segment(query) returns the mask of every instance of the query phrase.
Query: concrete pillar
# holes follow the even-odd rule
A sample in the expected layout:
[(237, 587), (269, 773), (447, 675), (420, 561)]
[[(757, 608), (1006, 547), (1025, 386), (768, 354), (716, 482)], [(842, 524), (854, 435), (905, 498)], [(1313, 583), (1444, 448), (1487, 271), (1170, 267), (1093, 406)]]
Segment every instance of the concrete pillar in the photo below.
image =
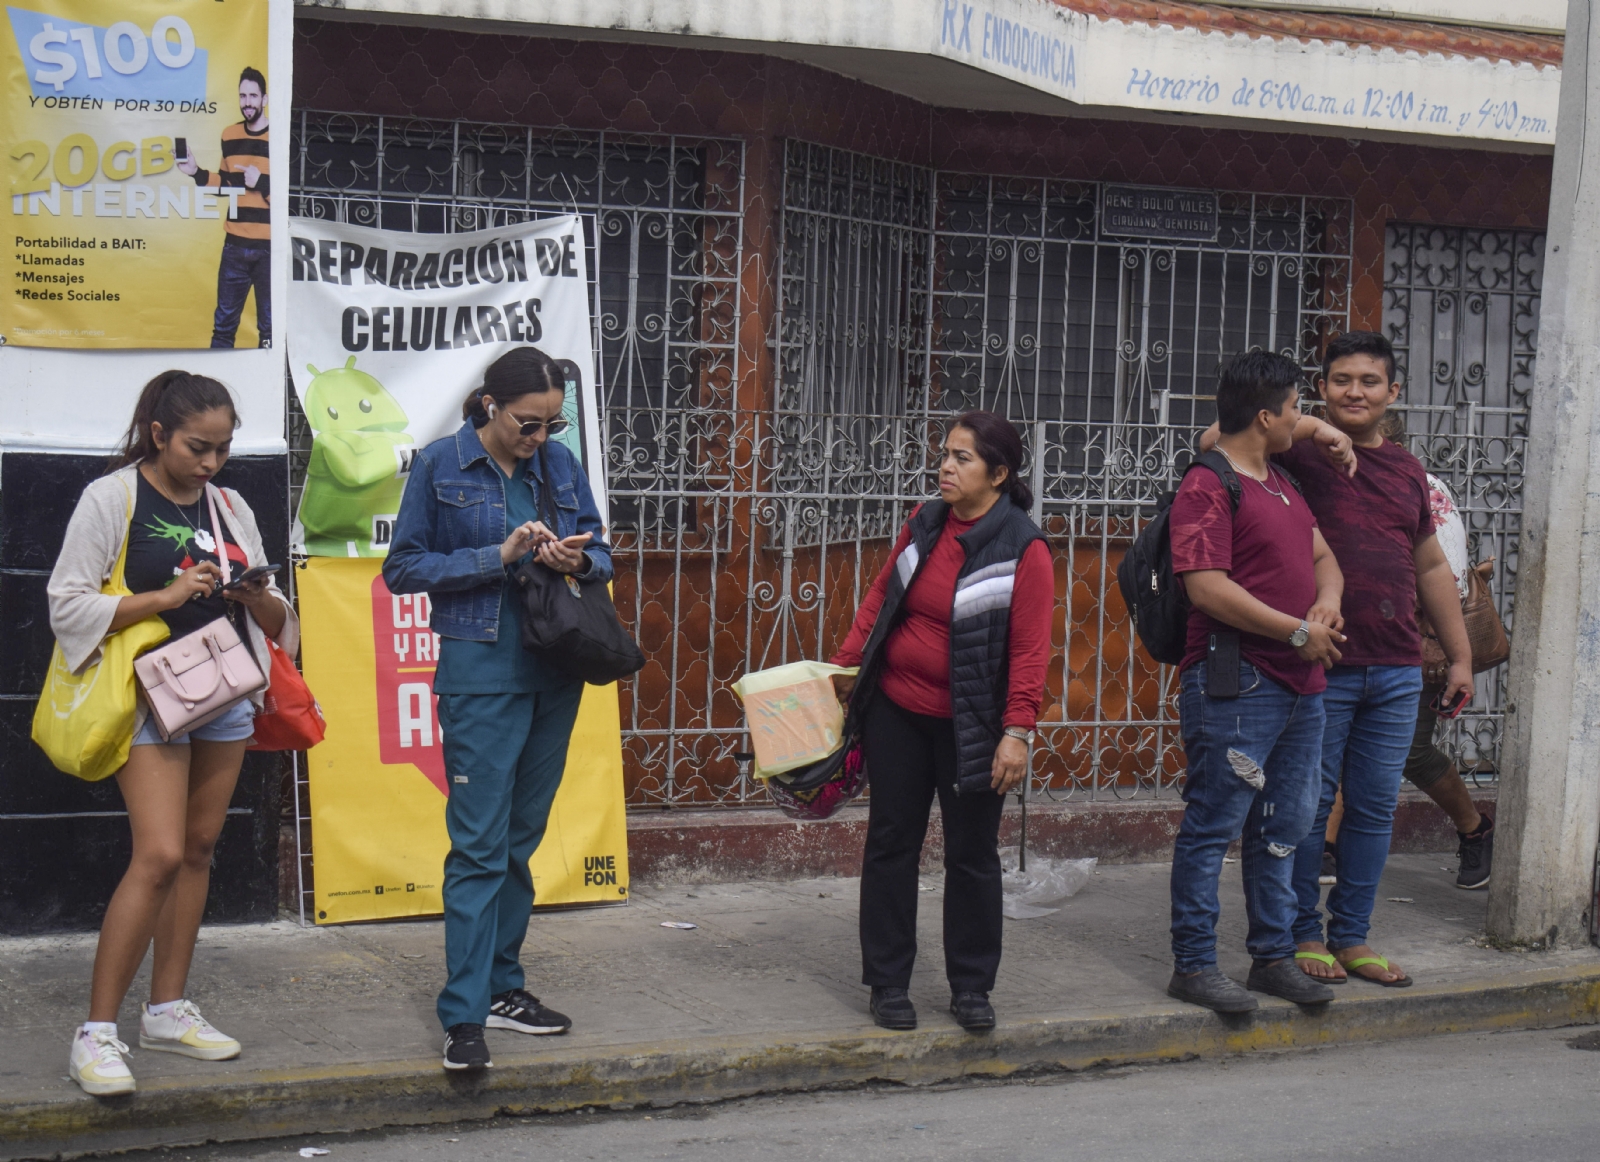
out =
[(1546, 254), (1537, 365), (1527, 450), (1509, 689), (1494, 867), (1489, 903), (1489, 933), (1502, 940), (1568, 945), (1586, 942), (1600, 828), (1600, 27), (1589, 0), (1570, 0)]

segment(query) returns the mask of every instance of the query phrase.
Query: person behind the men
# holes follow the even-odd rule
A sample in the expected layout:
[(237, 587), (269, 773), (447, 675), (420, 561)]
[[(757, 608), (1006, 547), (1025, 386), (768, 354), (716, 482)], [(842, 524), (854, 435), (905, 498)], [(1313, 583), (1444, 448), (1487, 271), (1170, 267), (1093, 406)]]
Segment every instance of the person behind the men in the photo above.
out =
[[(153, 616), (163, 619), (173, 640), (230, 617), (264, 674), (272, 669), (268, 636), (292, 657), (298, 650), (298, 620), (271, 577), (221, 590), (221, 559), (240, 572), (268, 563), (252, 510), (240, 494), (211, 483), (228, 459), (239, 417), (227, 387), (211, 378), (173, 369), (154, 377), (142, 390), (122, 449), (108, 474), (90, 484), (78, 500), (48, 585), (50, 623), (67, 665), (76, 671), (98, 658), (106, 637)], [(210, 722), (164, 741), (141, 694), (126, 764), (114, 774), (133, 838), (130, 862), (105, 911), (95, 956), (87, 1022), (74, 1033), (68, 1073), (86, 1092), (97, 1095), (128, 1093), (136, 1088), (116, 1026), (120, 1007), (153, 941), (149, 1002), (141, 1010), (139, 1046), (213, 1062), (239, 1056), (240, 1042), (213, 1027), (187, 995), (187, 979), (208, 893), (213, 853), (266, 690), (242, 699)], [(102, 592), (124, 550), (125, 598)]]
[[(1340, 659), (1343, 575), (1296, 484), (1267, 457), (1288, 448), (1301, 417), (1298, 366), (1282, 355), (1254, 350), (1232, 358), (1220, 372), (1216, 401), (1221, 435), (1216, 444), (1240, 482), (1237, 511), (1222, 478), (1207, 466), (1194, 466), (1185, 475), (1169, 516), (1172, 565), (1190, 602), (1186, 653), (1180, 665), (1180, 723), (1187, 760), (1184, 815), (1174, 847), (1171, 881), (1173, 972), (1168, 995), (1222, 1012), (1242, 1012), (1258, 1007), (1250, 989), (1304, 1004), (1326, 1003), (1335, 994), (1295, 969), (1293, 856), (1313, 824), (1323, 723), (1324, 670)], [(1239, 838), (1252, 965), (1244, 987), (1221, 971), (1217, 959), (1218, 882), (1226, 851)]]
[[(1297, 958), (1304, 973), (1334, 983), (1354, 975), (1389, 987), (1410, 985), (1411, 977), (1367, 945), (1371, 916), (1390, 843), (1400, 780), (1415, 732), (1422, 683), (1420, 638), (1414, 611), (1419, 600), (1436, 630), (1450, 666), (1443, 696), (1448, 701), (1473, 695), (1470, 647), (1451, 569), (1434, 531), (1425, 471), (1413, 455), (1382, 437), (1383, 417), (1400, 392), (1391, 344), (1376, 332), (1350, 332), (1328, 343), (1318, 384), (1329, 423), (1351, 439), (1354, 464), (1333, 464), (1307, 439), (1320, 427), (1304, 420), (1295, 430), (1296, 443), (1277, 460), (1300, 478), (1319, 525), (1347, 575), (1357, 582), (1346, 592), (1343, 657), (1329, 673), (1322, 758), (1322, 787), (1314, 833), (1319, 841), (1299, 845), (1295, 862)], [(1338, 835), (1337, 882), (1328, 893), (1326, 931), (1320, 911), (1321, 839), (1334, 798), (1342, 785), (1344, 812)]]
[(871, 986), (870, 1010), (877, 1025), (892, 1029), (915, 1029), (918, 1018), (908, 992), (917, 946), (918, 870), (933, 797), (939, 797), (944, 837), (944, 946), (951, 1012), (963, 1029), (992, 1029), (996, 1017), (990, 999), (1002, 951), (1002, 894), (998, 831), (1005, 796), (1024, 779), (1045, 684), (1055, 593), (1049, 545), (1029, 514), (1032, 493), (1021, 475), (1023, 444), (1014, 427), (1001, 416), (977, 410), (960, 416), (947, 431), (939, 473), (939, 498), (914, 510), (859, 609), (834, 664), (861, 667), (857, 681), (839, 683), (856, 719), (864, 718), (863, 743), (872, 790), (861, 883), (860, 926), (864, 983)]
[(179, 170), (191, 176), (201, 189), (237, 189), (242, 191), (231, 198), (230, 213), (224, 215), (224, 242), (218, 270), (217, 293), (211, 348), (232, 348), (248, 294), (254, 288), (259, 347), (271, 347), (270, 175), (268, 118), (265, 75), (251, 66), (242, 70), (237, 91), (242, 121), (226, 126), (221, 137), (221, 162), (216, 172), (200, 168), (192, 152), (178, 161)]
[[(580, 462), (566, 446), (550, 438), (569, 426), (561, 417), (566, 384), (555, 362), (536, 348), (522, 347), (497, 358), (465, 401), (461, 428), (419, 452), (404, 492), (383, 574), (392, 593), (429, 593), (432, 603), (432, 629), (442, 637), (434, 680), (449, 793), (444, 814), (452, 846), (445, 860), (443, 890), (447, 979), (436, 1006), (445, 1034), (444, 1067), (454, 1071), (491, 1066), (484, 1026), (531, 1034), (564, 1034), (572, 1023), (527, 991), (520, 956), (535, 895), (528, 860), (540, 844), (563, 773), (584, 686), (520, 644), (522, 607), (511, 571), (529, 555), (553, 571), (585, 579), (610, 580), (613, 565), (596, 504)], [(540, 511), (547, 493), (557, 526), (549, 527)]]
[[(1456, 887), (1468, 890), (1484, 889), (1492, 877), (1493, 819), (1479, 810), (1453, 759), (1434, 745), (1433, 734), (1439, 716), (1432, 706), (1445, 690), (1441, 684), (1425, 684), (1419, 698), (1417, 722), (1402, 776), (1422, 791), (1449, 815), (1458, 835), (1458, 865)], [(1450, 489), (1442, 479), (1428, 472), (1429, 499), (1435, 535), (1449, 565), (1459, 600), (1465, 601), (1469, 593), (1467, 572), (1471, 569), (1467, 531)], [(1383, 428), (1385, 438), (1405, 448), (1405, 427), (1399, 411), (1388, 411)]]

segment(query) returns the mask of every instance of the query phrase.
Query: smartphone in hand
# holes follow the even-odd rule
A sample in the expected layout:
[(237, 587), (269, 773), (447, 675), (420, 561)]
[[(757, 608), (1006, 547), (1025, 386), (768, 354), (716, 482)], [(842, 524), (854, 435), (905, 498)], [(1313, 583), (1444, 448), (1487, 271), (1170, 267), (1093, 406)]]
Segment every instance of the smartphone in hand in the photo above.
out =
[(1441, 717), (1451, 719), (1457, 718), (1468, 702), (1468, 695), (1465, 690), (1459, 691), (1457, 697), (1453, 703), (1446, 705), (1444, 701), (1445, 691), (1441, 690), (1439, 694), (1430, 702), (1430, 708)]
[(227, 584), (220, 587), (224, 591), (237, 591), (256, 581), (279, 572), (283, 567), (279, 564), (269, 564), (251, 568)]

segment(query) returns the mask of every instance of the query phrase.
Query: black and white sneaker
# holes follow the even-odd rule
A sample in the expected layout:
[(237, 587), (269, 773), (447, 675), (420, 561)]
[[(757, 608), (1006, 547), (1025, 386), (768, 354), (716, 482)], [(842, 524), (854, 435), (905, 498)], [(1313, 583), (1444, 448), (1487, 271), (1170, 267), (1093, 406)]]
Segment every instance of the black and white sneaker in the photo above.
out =
[(443, 1068), (454, 1071), (479, 1070), (491, 1067), (492, 1063), (484, 1036), (483, 1027), (476, 1024), (462, 1023), (450, 1027), (446, 1032), (444, 1047)]
[(546, 1007), (535, 997), (523, 989), (513, 989), (492, 997), (487, 1024), (489, 1028), (505, 1029), (531, 1035), (557, 1035), (566, 1033), (571, 1027), (571, 1018)]

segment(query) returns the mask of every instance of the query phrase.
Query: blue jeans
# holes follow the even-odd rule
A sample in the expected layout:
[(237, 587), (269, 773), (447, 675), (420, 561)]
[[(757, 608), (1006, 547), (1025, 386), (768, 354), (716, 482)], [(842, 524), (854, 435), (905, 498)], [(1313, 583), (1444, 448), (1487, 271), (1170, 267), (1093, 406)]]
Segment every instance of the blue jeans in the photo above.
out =
[(256, 298), (256, 319), (260, 347), (271, 347), (271, 258), (270, 243), (264, 240), (260, 245), (241, 245), (232, 241), (230, 236), (224, 240), (218, 271), (217, 299), (211, 348), (234, 348), (237, 331), (249, 291), (254, 287)]
[(188, 745), (193, 741), (237, 742), (251, 738), (253, 734), (253, 719), (256, 712), (254, 706), (248, 698), (243, 698), (217, 718), (191, 731), (176, 735), (166, 744), (161, 737), (153, 714), (147, 714), (144, 723), (130, 745)]
[(452, 847), (445, 860), (443, 888), (447, 982), (437, 1001), (438, 1018), (446, 1030), (459, 1023), (485, 1024), (491, 996), (525, 986), (520, 951), (530, 919), (534, 888), (528, 862), (544, 835), (550, 808), (560, 784), (584, 685), (575, 683), (555, 690), (537, 693), (439, 695), (438, 707), (449, 792), (445, 817)]
[(1226, 850), (1234, 838), (1242, 838), (1242, 868), (1248, 924), (1247, 949), (1258, 964), (1293, 956), (1296, 901), (1292, 883), (1293, 855), (1310, 831), (1316, 804), (1316, 772), (1324, 727), (1322, 696), (1296, 694), (1242, 662), (1237, 699), (1215, 699), (1204, 694), (1206, 663), (1200, 662), (1181, 673), (1180, 718), (1188, 769), (1183, 794), (1187, 807), (1174, 846), (1171, 881), (1172, 943), (1176, 972), (1187, 974), (1215, 967), (1218, 882)]
[[(1321, 761), (1321, 792), (1312, 833), (1319, 841), (1305, 843), (1295, 859), (1294, 882), (1300, 906), (1294, 932), (1296, 942), (1324, 941), (1332, 951), (1366, 944), (1377, 889), (1388, 855), (1400, 781), (1416, 727), (1422, 679), (1419, 666), (1337, 666), (1329, 672), (1325, 696), (1326, 718)], [(1319, 908), (1322, 838), (1335, 797), (1342, 784), (1344, 813), (1338, 836), (1338, 882), (1329, 893), (1326, 937)]]

